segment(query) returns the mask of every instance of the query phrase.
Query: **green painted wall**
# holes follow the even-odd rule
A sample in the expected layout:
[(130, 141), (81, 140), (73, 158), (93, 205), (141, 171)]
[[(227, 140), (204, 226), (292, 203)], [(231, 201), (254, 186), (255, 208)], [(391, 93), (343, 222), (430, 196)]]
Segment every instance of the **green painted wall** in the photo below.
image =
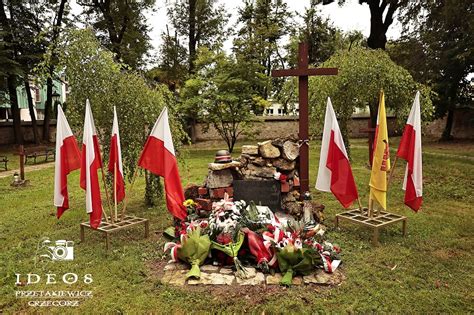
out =
[[(24, 86), (17, 86), (17, 95), (20, 109), (28, 109), (28, 104), (27, 95)], [(37, 109), (45, 109), (46, 93), (47, 88), (45, 83), (40, 90), (40, 102), (33, 102), (36, 106)], [(60, 96), (60, 102), (63, 103), (66, 97), (63, 95), (62, 86), (61, 82), (57, 80), (53, 80), (53, 94), (55, 91), (62, 96)], [(0, 104), (0, 108), (11, 108), (10, 103), (7, 101)], [(34, 101), (35, 95), (32, 95)], [(8, 95), (5, 96), (8, 98)]]

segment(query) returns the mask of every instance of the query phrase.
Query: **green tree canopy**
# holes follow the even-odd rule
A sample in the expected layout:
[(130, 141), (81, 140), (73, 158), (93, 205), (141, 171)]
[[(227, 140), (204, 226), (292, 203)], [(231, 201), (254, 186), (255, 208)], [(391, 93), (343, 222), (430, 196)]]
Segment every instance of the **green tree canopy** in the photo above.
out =
[(122, 71), (123, 67), (115, 61), (113, 53), (101, 46), (91, 29), (73, 30), (67, 33), (63, 42), (63, 51), (60, 57), (61, 64), (65, 71), (71, 88), (71, 92), (68, 97), (68, 105), (66, 114), (73, 130), (78, 131), (82, 130), (86, 99), (90, 100), (98, 135), (107, 157), (109, 148), (110, 134), (112, 126), (113, 109), (116, 105), (119, 123), (124, 171), (125, 175), (130, 179), (135, 169), (137, 161), (150, 130), (164, 106), (168, 106), (171, 113), (170, 122), (175, 146), (178, 150), (184, 135), (181, 126), (174, 118), (175, 100), (172, 94), (165, 85), (160, 84), (153, 88), (149, 87), (143, 77), (134, 71)]
[(396, 114), (398, 122), (403, 126), (409, 113), (415, 94), (416, 90), (421, 90), (422, 120), (427, 122), (432, 116), (433, 108), (430, 96), (431, 92), (429, 88), (414, 81), (408, 71), (394, 63), (383, 50), (373, 50), (357, 47), (348, 51), (340, 51), (323, 63), (322, 67), (339, 67), (339, 75), (330, 77), (322, 76), (310, 78), (310, 109), (312, 134), (320, 134), (322, 127), (327, 97), (330, 97), (334, 106), (344, 138), (348, 145), (348, 136), (347, 124), (356, 108), (364, 109), (369, 107), (371, 119), (375, 120), (377, 115), (379, 93), (382, 88), (385, 93), (385, 101), (386, 107)]
[(208, 127), (212, 125), (227, 144), (231, 153), (238, 136), (250, 130), (255, 115), (252, 109), (258, 107), (265, 107), (268, 103), (256, 94), (252, 87), (261, 84), (265, 84), (265, 79), (260, 76), (243, 60), (238, 61), (222, 52), (216, 53), (206, 48), (201, 48), (196, 61), (196, 74), (186, 81), (181, 93), (182, 101), (182, 111), (190, 115), (200, 118)]

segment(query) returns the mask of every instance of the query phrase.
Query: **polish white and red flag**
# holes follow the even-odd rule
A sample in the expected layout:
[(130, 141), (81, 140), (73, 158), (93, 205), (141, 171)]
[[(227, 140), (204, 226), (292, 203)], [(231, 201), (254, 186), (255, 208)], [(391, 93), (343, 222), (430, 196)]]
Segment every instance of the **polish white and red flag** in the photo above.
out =
[(418, 90), (406, 124), (404, 130), (399, 147), (397, 152), (397, 156), (407, 161), (405, 176), (403, 186), (404, 191), (405, 189), (405, 196), (404, 200), (405, 204), (415, 211), (420, 209), (422, 202), (422, 157), (421, 134), (421, 124), (420, 103), (419, 98), (420, 94)]
[(332, 192), (344, 208), (348, 208), (358, 197), (358, 193), (345, 147), (342, 136), (330, 98), (328, 98), (326, 110), (320, 156), (320, 160), (316, 184), (316, 188), (321, 191)]
[(122, 162), (121, 151), (120, 137), (119, 132), (118, 120), (115, 105), (114, 107), (114, 114), (111, 140), (110, 147), (108, 170), (115, 176), (114, 181), (114, 199), (117, 203), (123, 200), (125, 196), (125, 187)]
[(80, 181), (80, 186), (86, 191), (86, 211), (90, 217), (90, 226), (93, 228), (98, 228), (101, 222), (102, 212), (102, 205), (101, 196), (98, 173), (98, 169), (102, 168), (102, 163), (98, 141), (96, 130), (89, 101), (87, 99), (86, 105), (83, 136)]
[(158, 118), (148, 138), (139, 160), (138, 165), (143, 168), (148, 170), (154, 174), (163, 177), (166, 195), (167, 208), (172, 215), (180, 220), (184, 220), (187, 214), (186, 209), (183, 203), (185, 199), (183, 190), (179, 174), (177, 160), (175, 154), (169, 122), (168, 111), (167, 107), (165, 107)]
[(79, 149), (75, 138), (65, 116), (61, 106), (58, 106), (57, 120), (56, 137), (55, 168), (54, 195), (54, 204), (57, 208), (57, 218), (59, 219), (62, 215), (69, 207), (69, 202), (67, 180), (67, 175), (73, 171), (80, 168), (81, 164), (81, 158)]

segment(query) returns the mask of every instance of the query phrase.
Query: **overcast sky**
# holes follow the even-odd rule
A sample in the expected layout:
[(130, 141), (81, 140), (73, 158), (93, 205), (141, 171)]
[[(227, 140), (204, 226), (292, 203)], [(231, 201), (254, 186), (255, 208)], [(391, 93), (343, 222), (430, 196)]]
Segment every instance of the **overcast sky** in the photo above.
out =
[[(345, 31), (359, 30), (367, 37), (370, 31), (370, 12), (367, 4), (360, 5), (358, 0), (345, 0), (346, 4), (341, 7), (337, 5), (337, 1), (325, 6), (319, 5), (322, 15), (330, 19), (334, 25)], [(168, 20), (166, 13), (166, 6), (174, 2), (174, 0), (156, 0), (155, 12), (148, 12), (146, 16), (151, 29), (150, 34), (152, 44), (156, 52), (161, 42), (161, 33), (165, 31)], [(237, 8), (242, 5), (242, 1), (236, 0), (218, 0), (219, 3), (223, 3), (230, 14), (231, 14), (230, 25), (234, 25), (237, 17)], [(289, 10), (303, 14), (305, 7), (309, 6), (310, 0), (286, 0)], [(387, 33), (389, 39), (399, 38), (401, 28), (399, 24), (395, 21), (390, 27)], [(70, 2), (74, 13), (77, 14), (81, 12), (80, 8), (77, 4), (75, 0)], [(225, 49), (229, 51), (232, 45), (232, 39), (225, 41)]]

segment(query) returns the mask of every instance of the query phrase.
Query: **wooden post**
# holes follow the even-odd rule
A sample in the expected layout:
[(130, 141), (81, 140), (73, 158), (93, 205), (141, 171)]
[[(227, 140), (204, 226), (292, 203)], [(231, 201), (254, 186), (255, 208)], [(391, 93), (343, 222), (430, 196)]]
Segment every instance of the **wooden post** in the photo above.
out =
[(395, 156), (395, 159), (393, 164), (391, 168), (391, 169), (387, 183), (387, 192), (389, 187), (389, 186), (391, 182), (392, 178), (395, 168), (398, 158), (398, 156)]
[(24, 160), (25, 153), (24, 150), (24, 146), (22, 145), (20, 145), (19, 148), (20, 166), (20, 176), (21, 180), (25, 180)]
[(363, 211), (363, 209), (359, 196), (357, 199), (358, 201), (359, 209), (362, 215)]
[[(103, 169), (103, 165), (101, 168), (102, 177), (104, 188), (106, 195), (107, 203), (110, 215), (110, 216), (112, 223), (114, 222), (112, 212), (109, 195), (108, 192), (105, 176), (104, 170)], [(107, 218), (106, 221), (108, 221)]]
[(133, 177), (132, 176), (132, 181), (130, 187), (130, 188), (125, 196), (124, 201), (124, 205), (122, 209), (122, 213), (121, 214), (122, 220), (124, 220), (125, 216), (126, 209), (128, 204), (128, 199), (129, 201), (128, 195), (131, 194), (133, 187), (134, 184), (138, 173), (138, 166), (137, 164)]
[(113, 182), (114, 188), (113, 190), (114, 194), (114, 217), (116, 221), (118, 220), (117, 211), (117, 175), (117, 163), (114, 163), (114, 184)]
[(308, 76), (319, 75), (337, 75), (339, 69), (335, 68), (308, 68), (308, 44), (305, 42), (299, 42), (298, 59), (298, 68), (294, 69), (290, 69), (272, 70), (272, 77), (278, 77), (297, 76), (299, 80), (298, 88), (299, 92), (299, 128), (300, 150), (300, 167), (299, 171), (300, 179), (300, 198), (303, 199), (305, 192), (309, 192), (309, 124), (308, 119), (309, 115), (308, 104)]

